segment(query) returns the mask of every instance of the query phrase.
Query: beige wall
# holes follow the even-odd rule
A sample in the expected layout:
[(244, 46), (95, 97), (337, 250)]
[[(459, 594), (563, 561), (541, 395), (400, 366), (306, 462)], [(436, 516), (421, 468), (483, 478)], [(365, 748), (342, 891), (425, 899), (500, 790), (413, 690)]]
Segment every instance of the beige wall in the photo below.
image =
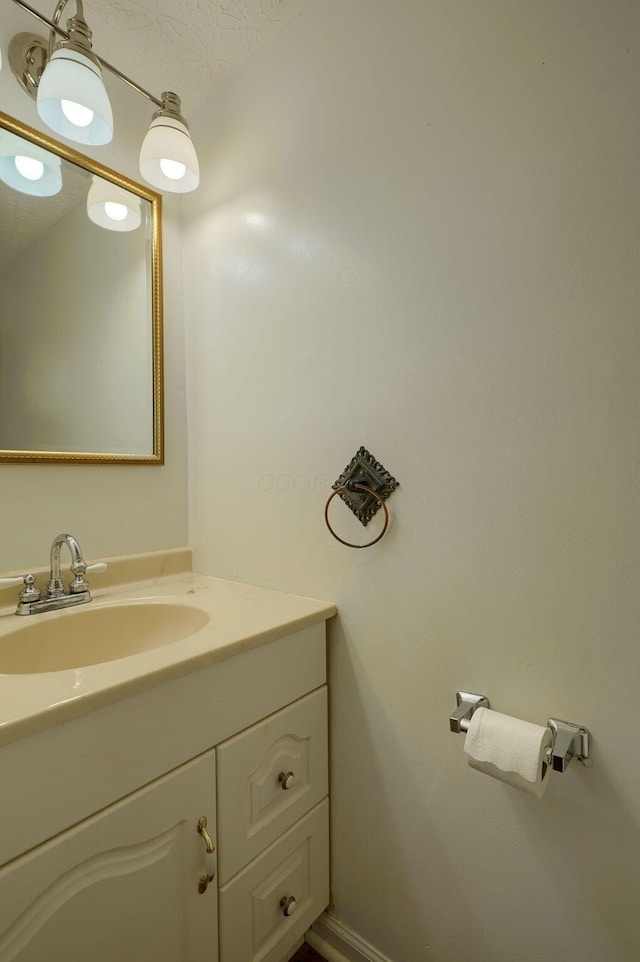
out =
[[(0, 464), (0, 571), (19, 570), (47, 563), (51, 539), (61, 531), (70, 531), (78, 539), (88, 559), (186, 544), (187, 539), (186, 438), (182, 273), (182, 244), (179, 201), (171, 197), (165, 204), (164, 233), (165, 267), (165, 329), (166, 463), (165, 467), (138, 466), (73, 466)], [(96, 159), (140, 181), (137, 163), (140, 143), (151, 117), (152, 106), (112, 78), (106, 80), (114, 105), (116, 136), (110, 146), (92, 151)], [(41, 130), (34, 105), (17, 85), (8, 66), (7, 51), (10, 36), (21, 30), (33, 31), (35, 21), (13, 4), (5, 4), (0, 25), (0, 38), (4, 65), (0, 75), (0, 109)]]
[[(616, 0), (548, 2), (322, 0), (230, 81), (192, 125), (202, 156), (204, 187), (188, 201), (185, 260), (191, 448), (191, 537), (200, 571), (336, 600), (342, 616), (331, 632), (334, 913), (395, 962), (541, 962), (631, 962), (640, 956), (640, 771), (637, 763), (635, 691), (640, 667), (637, 609), (637, 514), (638, 106), (638, 4)], [(494, 708), (540, 723), (553, 713), (592, 727), (595, 767), (557, 776), (541, 803), (467, 769), (461, 737), (449, 734), (447, 719), (459, 687), (488, 693)], [(363, 442), (402, 483), (391, 499), (392, 527), (384, 541), (367, 552), (348, 550), (331, 539), (321, 517), (331, 482)], [(347, 535), (362, 536), (335, 501), (334, 524)]]

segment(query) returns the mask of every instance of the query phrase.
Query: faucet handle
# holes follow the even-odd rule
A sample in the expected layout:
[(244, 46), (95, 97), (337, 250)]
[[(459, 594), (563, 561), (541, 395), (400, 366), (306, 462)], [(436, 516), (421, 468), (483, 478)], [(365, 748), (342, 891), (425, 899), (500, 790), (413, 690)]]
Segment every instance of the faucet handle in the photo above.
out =
[(72, 565), (72, 570), (74, 574), (74, 578), (70, 584), (69, 589), (71, 594), (77, 594), (88, 590), (89, 586), (84, 576), (86, 573), (93, 572), (97, 573), (106, 571), (108, 568), (108, 564), (101, 562), (97, 562), (90, 565), (80, 564)]
[(20, 576), (16, 577), (0, 578), (0, 589), (20, 585), (26, 583), (26, 576)]
[(23, 590), (19, 594), (19, 602), (26, 603), (31, 603), (40, 600), (41, 593), (38, 588), (34, 587), (35, 579), (33, 573), (29, 573), (24, 576), (23, 582), (24, 586)]
[(19, 594), (19, 601), (29, 603), (40, 599), (40, 590), (34, 587), (35, 579), (33, 573), (29, 573), (23, 576), (6, 578), (0, 579), (0, 589), (12, 586), (22, 585), (23, 589)]

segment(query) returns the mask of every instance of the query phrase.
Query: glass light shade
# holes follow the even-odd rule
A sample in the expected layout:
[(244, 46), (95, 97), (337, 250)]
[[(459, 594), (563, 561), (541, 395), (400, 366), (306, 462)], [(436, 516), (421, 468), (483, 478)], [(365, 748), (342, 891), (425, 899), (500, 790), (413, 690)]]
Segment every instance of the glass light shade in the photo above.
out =
[[(40, 117), (52, 130), (68, 139), (82, 144), (98, 146), (109, 143), (113, 136), (113, 117), (111, 105), (103, 83), (100, 69), (90, 58), (75, 50), (61, 47), (54, 52), (45, 69), (38, 86), (37, 99), (37, 110)], [(85, 110), (73, 109), (76, 105)], [(87, 111), (93, 112), (91, 118)]]
[(139, 197), (126, 190), (99, 177), (94, 174), (87, 198), (87, 212), (89, 217), (94, 223), (103, 228), (114, 231), (133, 231), (141, 225), (141, 205)]
[[(140, 154), (140, 172), (147, 182), (161, 190), (180, 193), (195, 190), (199, 184), (199, 166), (197, 156), (187, 128), (184, 123), (171, 117), (159, 116), (153, 120), (143, 142)], [(181, 169), (181, 164), (185, 169), (180, 177)]]
[(41, 197), (52, 196), (60, 192), (62, 185), (61, 162), (60, 158), (8, 131), (2, 130), (0, 134), (0, 179), (11, 188), (23, 193)]

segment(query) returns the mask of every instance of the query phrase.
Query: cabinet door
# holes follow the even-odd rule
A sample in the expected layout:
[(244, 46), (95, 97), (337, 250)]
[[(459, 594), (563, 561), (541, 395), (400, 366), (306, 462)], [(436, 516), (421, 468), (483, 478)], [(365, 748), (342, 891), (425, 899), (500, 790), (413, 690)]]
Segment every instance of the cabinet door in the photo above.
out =
[(202, 895), (198, 890), (199, 879), (205, 872), (205, 843), (197, 829), (198, 819), (205, 814), (212, 834), (215, 823), (215, 756), (212, 750), (81, 823), (0, 869), (0, 962), (142, 962), (214, 962), (217, 958), (217, 920), (215, 880)]

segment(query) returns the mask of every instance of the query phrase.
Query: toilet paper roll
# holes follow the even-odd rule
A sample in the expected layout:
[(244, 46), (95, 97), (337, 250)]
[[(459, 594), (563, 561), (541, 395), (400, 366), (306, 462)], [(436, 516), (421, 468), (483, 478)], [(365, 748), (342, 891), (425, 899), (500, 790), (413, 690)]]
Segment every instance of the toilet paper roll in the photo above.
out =
[(468, 764), (473, 768), (541, 799), (550, 779), (550, 769), (544, 758), (552, 743), (552, 733), (548, 727), (540, 726), (484, 708), (478, 708), (472, 716), (466, 737), (464, 749), (468, 756)]

